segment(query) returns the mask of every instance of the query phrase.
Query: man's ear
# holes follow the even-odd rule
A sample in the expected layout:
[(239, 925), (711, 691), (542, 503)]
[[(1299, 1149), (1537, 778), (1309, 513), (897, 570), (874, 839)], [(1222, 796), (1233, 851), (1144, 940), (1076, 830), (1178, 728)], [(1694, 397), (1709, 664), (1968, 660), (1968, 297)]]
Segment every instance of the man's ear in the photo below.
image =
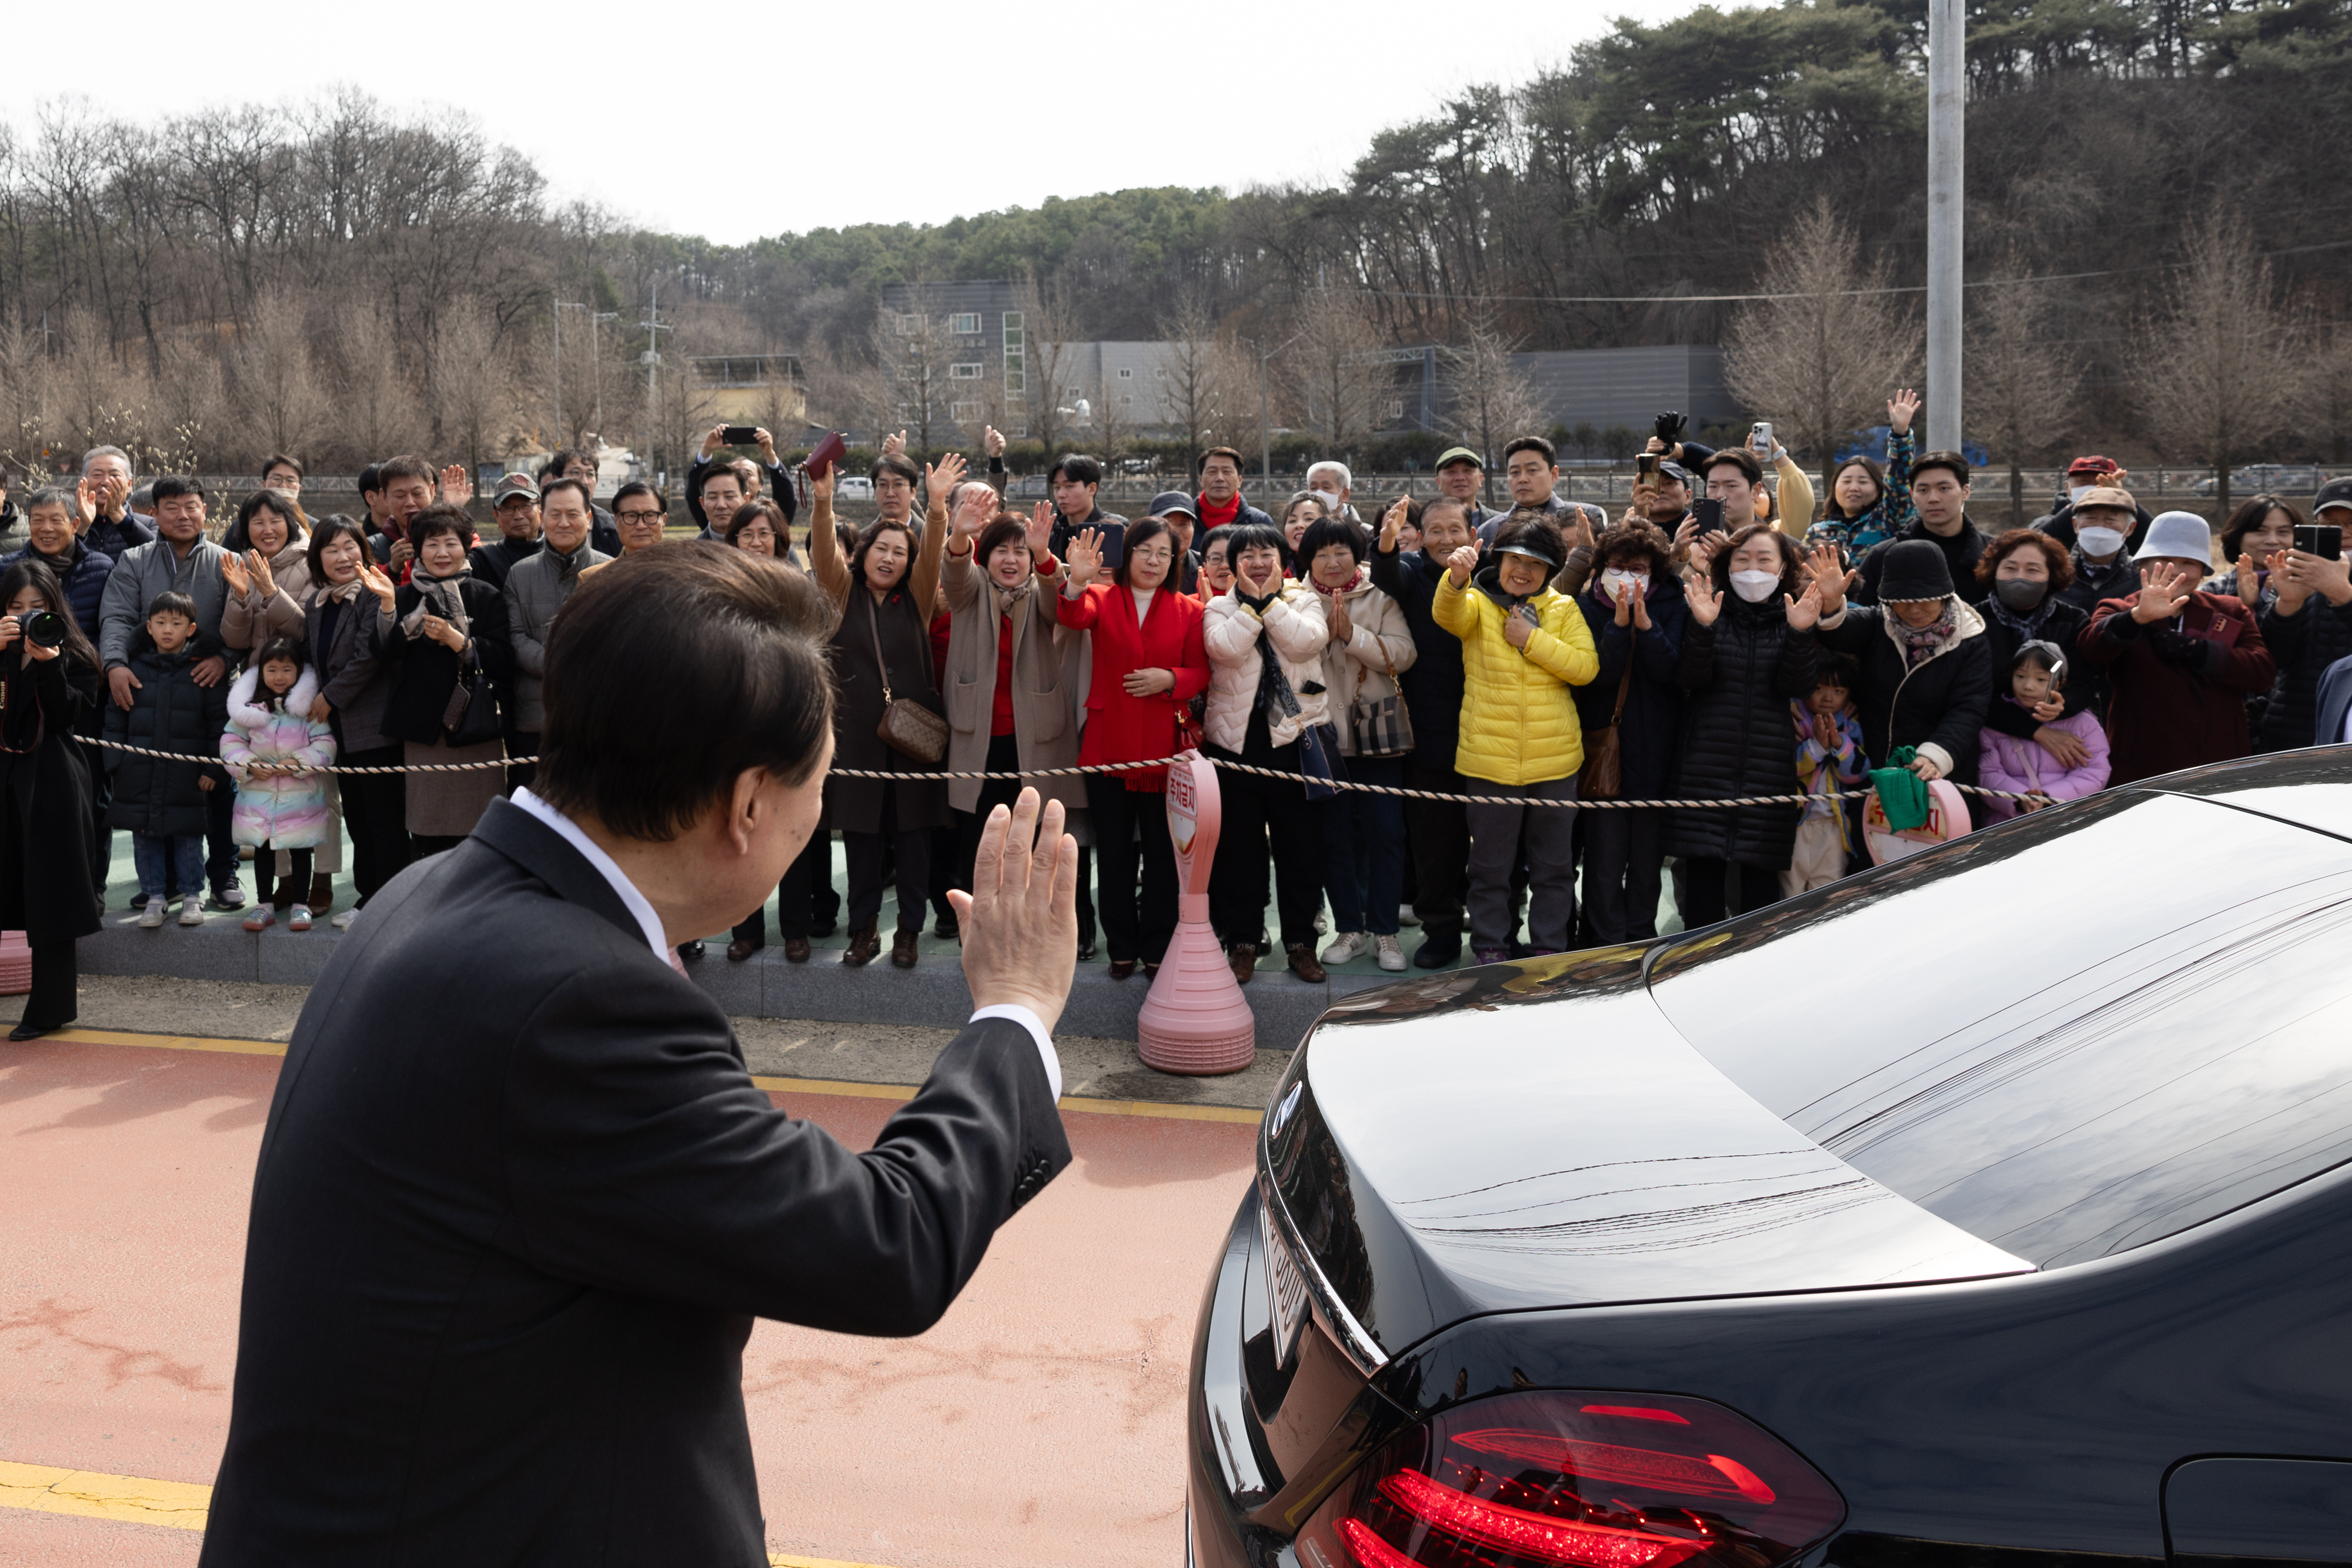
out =
[(740, 857), (751, 853), (752, 840), (761, 825), (761, 814), (766, 805), (760, 797), (771, 776), (764, 768), (751, 768), (738, 773), (727, 804), (727, 817), (724, 825), (725, 836)]

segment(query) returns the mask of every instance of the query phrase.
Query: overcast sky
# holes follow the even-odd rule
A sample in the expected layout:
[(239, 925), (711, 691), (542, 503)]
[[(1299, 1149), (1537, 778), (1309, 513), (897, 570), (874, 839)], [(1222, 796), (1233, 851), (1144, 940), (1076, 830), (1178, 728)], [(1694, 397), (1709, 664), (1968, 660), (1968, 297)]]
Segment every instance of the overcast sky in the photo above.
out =
[(765, 235), (869, 222), (919, 222), (1136, 185), (1226, 186), (1339, 177), (1381, 128), (1422, 115), (1468, 83), (1523, 80), (1622, 14), (1654, 20), (1688, 11), (1696, 0), (1631, 0), (1543, 6), (1518, 0), (1309, 4), (1296, 0), (1195, 0), (1171, 6), (1032, 0), (996, 5), (943, 0), (817, 6), (626, 5), (593, 0), (551, 8), (473, 0), (409, 0), (389, 6), (246, 0), (227, 8), (160, 0), (118, 0), (99, 17), (72, 5), (28, 5), (9, 26), (15, 92), (1, 111), (22, 133), (50, 90), (85, 93), (102, 112), (148, 117), (198, 105), (300, 97), (352, 82), (390, 101), (458, 107), (534, 161), (560, 199), (585, 195), (647, 225), (738, 243)]

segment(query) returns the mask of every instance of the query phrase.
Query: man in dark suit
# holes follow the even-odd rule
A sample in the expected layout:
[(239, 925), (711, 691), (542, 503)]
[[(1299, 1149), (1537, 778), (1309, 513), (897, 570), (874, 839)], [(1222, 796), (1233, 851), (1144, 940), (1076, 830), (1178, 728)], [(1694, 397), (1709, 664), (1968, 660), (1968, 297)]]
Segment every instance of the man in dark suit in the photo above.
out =
[(2311, 745), (2328, 746), (2352, 741), (2352, 726), (2347, 723), (2352, 716), (2352, 657), (2332, 663), (2321, 674), (2315, 695), (2316, 721)]
[(494, 803), (467, 842), (408, 869), (376, 895), (311, 991), (278, 1083), (254, 1186), (231, 1426), (202, 1558), (205, 1564), (765, 1564), (765, 1536), (740, 1390), (740, 1352), (756, 1316), (865, 1334), (916, 1334), (939, 1320), (978, 1265), (993, 1231), (1068, 1163), (1050, 1029), (1066, 998), (1075, 947), (1075, 845), (1033, 792), (991, 815), (971, 894), (957, 894), (974, 1019), (864, 1155), (776, 1109), (752, 1083), (724, 1013), (677, 969), (676, 943), (740, 920), (782, 875), (816, 823), (832, 738), (822, 596), (801, 573), (724, 547), (691, 542), (630, 556), (578, 588), (548, 640), (542, 750), (535, 788)]

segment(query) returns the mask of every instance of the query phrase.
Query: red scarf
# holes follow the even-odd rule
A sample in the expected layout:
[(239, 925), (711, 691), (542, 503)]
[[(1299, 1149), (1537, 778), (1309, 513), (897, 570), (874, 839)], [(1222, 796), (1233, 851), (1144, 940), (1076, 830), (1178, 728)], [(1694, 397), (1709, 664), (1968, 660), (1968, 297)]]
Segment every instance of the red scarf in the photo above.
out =
[(1203, 531), (1230, 524), (1235, 520), (1243, 505), (1243, 497), (1237, 492), (1230, 501), (1221, 506), (1202, 497), (1197, 501), (1200, 511), (1200, 522)]

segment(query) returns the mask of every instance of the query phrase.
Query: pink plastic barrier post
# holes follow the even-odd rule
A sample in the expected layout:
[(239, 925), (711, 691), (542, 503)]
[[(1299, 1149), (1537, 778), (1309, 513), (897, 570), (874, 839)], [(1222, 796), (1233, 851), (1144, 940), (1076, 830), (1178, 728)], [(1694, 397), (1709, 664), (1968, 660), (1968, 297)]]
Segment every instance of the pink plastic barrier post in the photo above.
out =
[(26, 933), (20, 931), (0, 932), (0, 995), (21, 995), (31, 990), (31, 958)]
[(1145, 1064), (1170, 1073), (1209, 1075), (1238, 1071), (1251, 1065), (1255, 1051), (1255, 1019), (1210, 924), (1207, 890), (1221, 822), (1221, 799), (1214, 767), (1190, 751), (1171, 766), (1166, 810), (1179, 873), (1180, 904), (1177, 929), (1139, 1019), (1139, 1051)]

